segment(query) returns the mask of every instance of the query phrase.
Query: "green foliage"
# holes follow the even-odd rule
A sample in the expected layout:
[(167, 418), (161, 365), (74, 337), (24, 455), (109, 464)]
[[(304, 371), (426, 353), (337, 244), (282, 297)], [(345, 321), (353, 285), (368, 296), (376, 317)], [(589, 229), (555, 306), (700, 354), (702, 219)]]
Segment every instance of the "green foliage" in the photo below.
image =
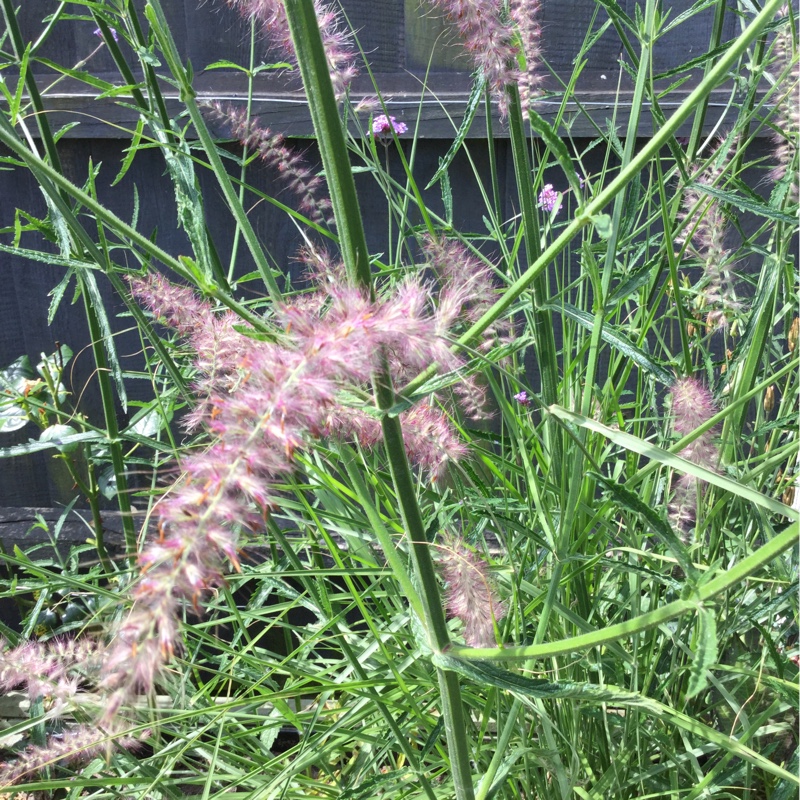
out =
[[(314, 248), (338, 247), (350, 280), (372, 295), (424, 272), (419, 253), (429, 233), (459, 240), (471, 257), (495, 267), (496, 296), (449, 344), (466, 358), (463, 374), (437, 372), (437, 364), (395, 386), (378, 370), (372, 387), (344, 398), (382, 422), (383, 442), (377, 449), (308, 436), (280, 487), (280, 503), (246, 542), (240, 566), (182, 610), (181, 641), (152, 695), (141, 694), (125, 711), (126, 733), (145, 742), (139, 751), (109, 748), (80, 764), (63, 763), (25, 777), (25, 790), (47, 797), (436, 798), (784, 798), (797, 794), (798, 644), (797, 610), (798, 344), (796, 149), (786, 173), (771, 190), (755, 132), (786, 125), (768, 99), (797, 71), (779, 61), (780, 0), (739, 7), (741, 34), (721, 44), (725, 3), (703, 0), (674, 17), (649, 0), (630, 18), (614, 0), (602, 0), (571, 76), (552, 76), (548, 101), (561, 106), (549, 121), (508, 87), (508, 125), (518, 211), (502, 218), (493, 120), (485, 140), (472, 139), (482, 102), (492, 88), (478, 70), (463, 119), (453, 120), (453, 142), (432, 178), (419, 172), (413, 134), (377, 139), (348, 96), (336, 97), (310, 0), (290, 0), (287, 9), (336, 224), (325, 224), (252, 186), (253, 143), (235, 155), (213, 139), (196, 95), (193, 66), (184, 64), (158, 0), (138, 6), (113, 0), (59, 4), (36, 42), (24, 42), (12, 2), (1, 0), (4, 19), (0, 127), (6, 167), (33, 175), (47, 201), (45, 218), (24, 207), (2, 226), (0, 250), (47, 264), (54, 272), (50, 322), (72, 286), (86, 313), (104, 417), (91, 425), (63, 379), (73, 351), (23, 355), (0, 371), (0, 435), (36, 430), (25, 442), (0, 439), (0, 463), (40, 450), (68, 472), (71, 491), (63, 517), (33, 526), (43, 544), (1, 554), (0, 597), (16, 606), (22, 624), (1, 631), (8, 643), (70, 636), (114, 639), (149, 573), (135, 567), (142, 540), (160, 534), (134, 525), (134, 506), (151, 519), (178, 464), (209, 445), (210, 432), (181, 431), (175, 422), (195, 404), (196, 354), (137, 305), (125, 279), (159, 270), (191, 287), (250, 341), (279, 345), (288, 334), (275, 323), (276, 303), (307, 300), (305, 287), (278, 284), (285, 271), (256, 233), (254, 198), (280, 208)], [(132, 216), (124, 221), (97, 199), (98, 165), (89, 164), (86, 184), (76, 185), (62, 165), (32, 66), (47, 67), (135, 110), (139, 117), (112, 185), (120, 183), (145, 148), (160, 152), (189, 249), (171, 254)], [(433, 483), (408, 466), (403, 415), (467, 375), (486, 388), (494, 417), (478, 424), (451, 408), (452, 421), (470, 453)], [(498, 647), (465, 648), (463, 621), (447, 613), (438, 565), (456, 536), (488, 563), (487, 578), (507, 609), (494, 623)], [(577, 79), (603, 32), (616, 31), (632, 90), (608, 116), (582, 103)], [(66, 6), (97, 29), (120, 74), (114, 80), (42, 58), (41, 45), (60, 30)], [(659, 75), (652, 66), (662, 36), (690, 29), (699, 13), (713, 7), (716, 13), (707, 51)], [(53, 698), (44, 695), (3, 732), (14, 749), (63, 734)], [(123, 372), (101, 286), (108, 281), (142, 340), (142, 370)], [(467, 163), (485, 204), (483, 231), (454, 231), (454, 170)], [(385, 199), (387, 227), (381, 254), (369, 254), (354, 178), (374, 179)], [(694, 425), (670, 413), (668, 394), (687, 377), (707, 389), (713, 408)], [(733, 74), (739, 93), (726, 107), (726, 157), (707, 142), (709, 98)], [(736, 233), (715, 278), (698, 238), (711, 218)], [(225, 252), (209, 231), (203, 185), (221, 195), (234, 236)], [(235, 71), (247, 78), (250, 110), (257, 74), (285, 64), (259, 64), (255, 21), (249, 64), (217, 61), (204, 69)], [(71, 723), (96, 720), (103, 697), (87, 688), (67, 702)], [(579, 153), (564, 109), (575, 103), (597, 134)], [(66, 537), (78, 494), (91, 509), (85, 538)], [(690, 481), (691, 525), (671, 511), (681, 476)], [(708, 287), (732, 265), (735, 295), (726, 306)], [(553, 213), (536, 205), (548, 175), (565, 206)], [(441, 182), (444, 214), (423, 200), (423, 182)], [(109, 546), (106, 506), (121, 512), (122, 539)], [(132, 380), (154, 387), (148, 401), (126, 400)], [(250, 254), (253, 272), (236, 276), (240, 241)], [(692, 90), (662, 81), (698, 69)], [(648, 108), (655, 123), (653, 136), (636, 146)], [(488, 145), (491, 187), (475, 165)], [(165, 85), (179, 90), (180, 113), (164, 97)], [(601, 171), (588, 176), (583, 162), (600, 154)], [(675, 138), (686, 123), (693, 130), (685, 151)], [(127, 404), (132, 419), (120, 428), (115, 409)], [(696, 455), (703, 446), (719, 455), (712, 464)], [(617, 124), (624, 101), (628, 129)], [(25, 135), (34, 117), (39, 139)]]

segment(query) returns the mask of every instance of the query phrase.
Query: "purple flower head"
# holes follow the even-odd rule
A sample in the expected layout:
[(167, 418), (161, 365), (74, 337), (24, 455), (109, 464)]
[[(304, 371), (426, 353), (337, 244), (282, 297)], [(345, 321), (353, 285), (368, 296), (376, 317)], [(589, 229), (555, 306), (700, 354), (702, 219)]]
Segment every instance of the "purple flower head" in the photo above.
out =
[(372, 134), (375, 136), (390, 138), (393, 130), (398, 135), (406, 133), (409, 127), (403, 122), (398, 122), (394, 116), (387, 116), (383, 114), (379, 114), (373, 119), (372, 128)]
[[(119, 37), (117, 32), (115, 28), (111, 27), (109, 29), (113, 37), (114, 41), (119, 41)], [(97, 27), (93, 32), (93, 35), (97, 36), (102, 38), (103, 34), (101, 28)]]
[(559, 193), (554, 190), (552, 184), (545, 184), (538, 197), (538, 205), (545, 211), (549, 213), (555, 212), (556, 214), (560, 209), (561, 205)]
[(518, 393), (514, 395), (514, 399), (519, 403), (524, 406), (529, 406), (531, 401), (529, 399), (526, 391), (523, 390)]

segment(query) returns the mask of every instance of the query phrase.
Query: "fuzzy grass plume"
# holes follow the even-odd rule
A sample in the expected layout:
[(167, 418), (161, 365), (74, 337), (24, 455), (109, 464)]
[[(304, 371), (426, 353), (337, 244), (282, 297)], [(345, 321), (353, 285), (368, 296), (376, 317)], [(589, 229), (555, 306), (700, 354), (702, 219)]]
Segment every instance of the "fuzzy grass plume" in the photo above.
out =
[[(696, 378), (680, 378), (671, 389), (673, 429), (681, 437), (691, 433), (716, 414), (718, 409), (710, 392)], [(672, 500), (669, 506), (670, 518), (675, 526), (686, 533), (696, 518), (698, 501), (702, 494), (703, 483), (690, 474), (684, 474), (676, 481)], [(687, 460), (711, 470), (716, 470), (719, 457), (719, 450), (714, 440), (715, 436), (714, 428), (703, 433), (678, 454)]]
[(468, 646), (478, 648), (496, 647), (495, 625), (506, 616), (506, 605), (499, 599), (490, 576), (488, 564), (465, 545), (463, 541), (450, 536), (444, 543), (440, 553), (440, 566), (442, 578), (445, 582), (445, 598), (448, 612), (463, 623), (465, 641)]
[[(190, 417), (191, 428), (202, 426), (212, 438), (212, 445), (182, 459), (182, 479), (158, 502), (159, 537), (147, 545), (139, 559), (141, 574), (132, 591), (133, 609), (119, 628), (104, 665), (103, 689), (110, 693), (103, 720), (109, 724), (134, 693), (151, 691), (160, 669), (178, 647), (180, 610), (187, 604), (197, 608), (206, 592), (221, 583), (227, 565), (238, 569), (238, 537), (242, 528), (262, 528), (264, 516), (282, 502), (277, 488), (295, 467), (294, 453), (309, 446), (315, 438), (330, 436), (357, 440), (367, 448), (380, 442), (380, 418), (369, 404), (342, 403), (342, 390), (352, 397), (365, 396), (373, 374), (387, 362), (393, 381), (406, 380), (435, 361), (446, 371), (458, 371), (464, 363), (447, 345), (451, 328), (466, 323), (490, 299), (490, 270), (477, 260), (469, 261), (462, 250), (439, 243), (437, 253), (449, 255), (440, 306), (432, 302), (432, 286), (414, 274), (372, 300), (341, 279), (342, 271), (322, 253), (304, 254), (315, 266), (318, 291), (276, 309), (276, 319), (284, 329), (272, 342), (234, 330), (231, 312), (218, 313), (189, 289), (172, 285), (156, 273), (131, 282), (135, 297), (186, 339), (197, 355), (199, 403)], [(442, 478), (448, 466), (467, 454), (443, 405), (430, 401), (417, 404), (402, 414), (408, 459), (434, 481)], [(482, 393), (468, 383), (460, 398), (472, 411), (481, 404)]]
[(718, 188), (732, 155), (731, 151), (723, 155), (718, 148), (707, 166), (695, 165), (690, 169), (691, 184), (683, 190), (680, 217), (685, 226), (679, 242), (687, 244), (687, 249), (702, 263), (703, 273), (696, 302), (699, 312), (705, 315), (707, 328), (711, 331), (728, 326), (730, 318), (741, 311), (742, 305), (736, 295), (732, 256), (726, 244), (728, 233), (728, 223), (726, 211), (720, 202), (706, 191), (705, 187)]

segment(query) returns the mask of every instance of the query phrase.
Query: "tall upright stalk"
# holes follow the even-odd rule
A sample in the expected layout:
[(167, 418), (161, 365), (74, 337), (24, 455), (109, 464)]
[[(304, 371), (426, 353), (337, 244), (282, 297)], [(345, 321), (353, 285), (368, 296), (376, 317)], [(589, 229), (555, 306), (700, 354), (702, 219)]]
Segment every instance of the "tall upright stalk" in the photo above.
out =
[[(344, 263), (350, 279), (371, 294), (372, 286), (366, 241), (340, 116), (328, 70), (328, 64), (312, 0), (286, 0), (285, 7), (326, 175)], [(391, 473), (407, 536), (415, 575), (419, 586), (425, 625), (430, 647), (440, 653), (449, 646), (449, 638), (435, 571), (416, 494), (413, 477), (406, 456), (401, 425), (398, 416), (384, 413), (382, 424), (385, 445)], [(471, 800), (474, 796), (471, 773), (469, 748), (458, 676), (453, 672), (436, 667), (453, 778), (458, 800)], [(395, 396), (387, 370), (373, 380), (378, 408), (387, 413), (395, 404)]]

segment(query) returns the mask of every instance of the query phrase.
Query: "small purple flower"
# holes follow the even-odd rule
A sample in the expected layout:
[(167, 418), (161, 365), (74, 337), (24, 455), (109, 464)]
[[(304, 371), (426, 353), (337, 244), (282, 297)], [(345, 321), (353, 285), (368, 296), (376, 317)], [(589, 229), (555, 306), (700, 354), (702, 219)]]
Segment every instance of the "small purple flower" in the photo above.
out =
[(406, 133), (409, 127), (403, 122), (398, 122), (394, 116), (388, 116), (382, 114), (375, 117), (372, 124), (372, 134), (375, 136), (390, 138), (393, 131), (399, 135)]
[(514, 399), (519, 403), (524, 406), (529, 406), (531, 401), (529, 399), (526, 391), (523, 390), (518, 393), (514, 395)]
[[(115, 28), (111, 27), (109, 29), (113, 37), (114, 41), (119, 41), (119, 37), (117, 32)], [(94, 35), (102, 38), (103, 34), (101, 28), (97, 27), (93, 32)]]
[(553, 212), (558, 213), (561, 205), (559, 193), (555, 191), (552, 184), (545, 184), (538, 197), (538, 205), (545, 211), (549, 213)]

